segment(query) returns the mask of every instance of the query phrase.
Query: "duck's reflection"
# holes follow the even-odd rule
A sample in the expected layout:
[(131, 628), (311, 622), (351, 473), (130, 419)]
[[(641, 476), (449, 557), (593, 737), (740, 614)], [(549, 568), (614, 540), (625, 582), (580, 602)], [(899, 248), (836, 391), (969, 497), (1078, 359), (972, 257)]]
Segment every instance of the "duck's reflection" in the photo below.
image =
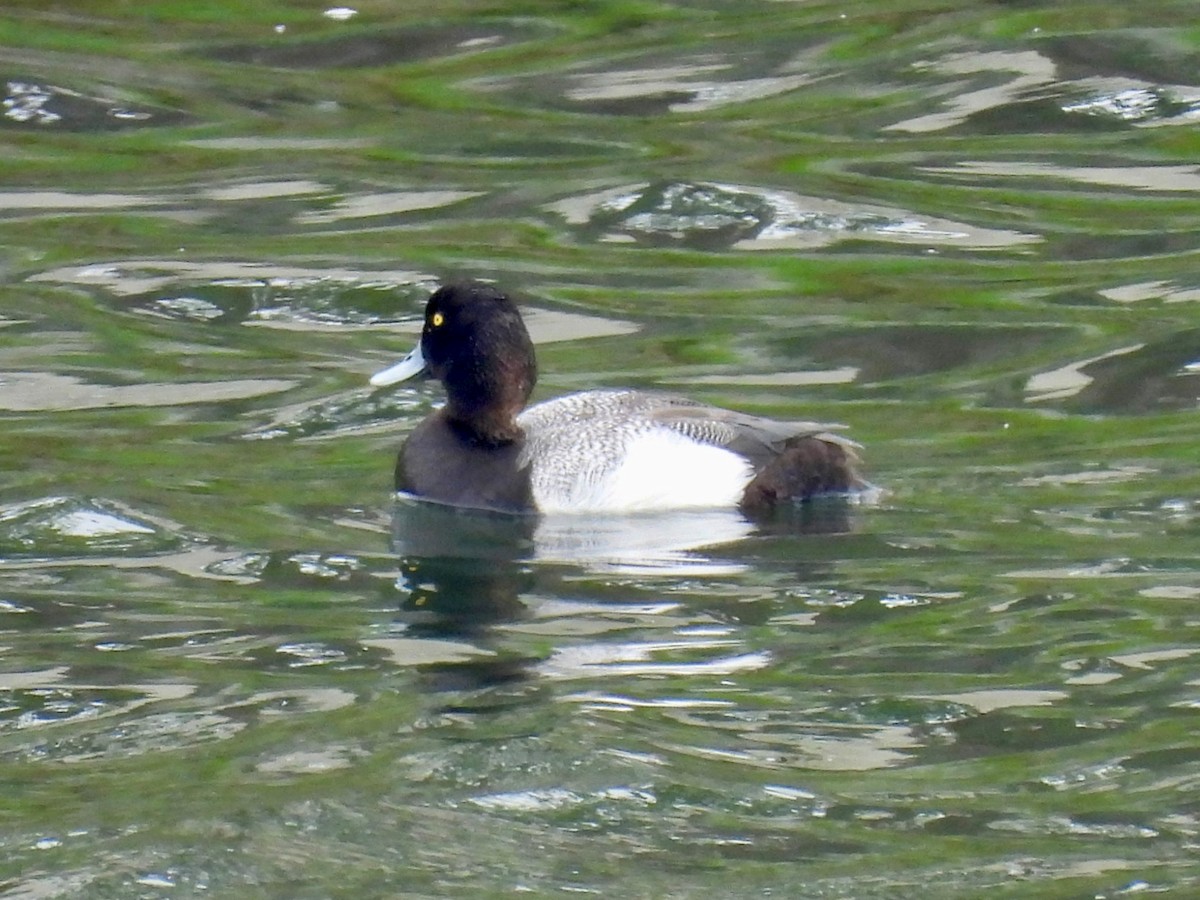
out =
[[(634, 584), (640, 593), (660, 577), (665, 590), (672, 589), (671, 608), (680, 606), (680, 584), (728, 579), (735, 585), (756, 565), (785, 566), (798, 572), (813, 567), (821, 551), (793, 543), (801, 535), (849, 532), (854, 504), (845, 498), (829, 498), (799, 505), (766, 521), (750, 521), (735, 510), (672, 511), (653, 515), (532, 517), (481, 513), (399, 497), (393, 510), (392, 548), (400, 559), (400, 605), (394, 620), (383, 634), (364, 643), (385, 651), (397, 666), (417, 669), (425, 692), (456, 696), (442, 712), (482, 711), (527, 702), (532, 676), (544, 669), (548, 640), (585, 633), (595, 638), (606, 617), (595, 604), (607, 609), (611, 585)], [(579, 622), (557, 630), (542, 619), (562, 617), (564, 606), (586, 608), (597, 621)], [(599, 601), (577, 599), (596, 591), (603, 595)], [(474, 700), (463, 695), (483, 691)]]
[(528, 562), (537, 520), (532, 517), (504, 516), (458, 510), (450, 507), (401, 499), (396, 502), (392, 522), (392, 545), (402, 564), (398, 585), (404, 596), (401, 606), (412, 632), (441, 637), (473, 636), (492, 623), (521, 619), (526, 608), (519, 598), (532, 588), (533, 576)]
[(556, 596), (555, 578), (592, 575), (735, 576), (751, 564), (735, 553), (752, 536), (844, 533), (850, 530), (850, 504), (837, 499), (801, 504), (767, 521), (751, 521), (735, 510), (673, 511), (655, 514), (614, 516), (514, 516), (464, 510), (398, 496), (392, 518), (392, 548), (401, 560), (401, 610), (411, 632), (442, 638), (475, 636), (492, 624), (522, 619), (528, 611), (523, 598), (538, 586)]

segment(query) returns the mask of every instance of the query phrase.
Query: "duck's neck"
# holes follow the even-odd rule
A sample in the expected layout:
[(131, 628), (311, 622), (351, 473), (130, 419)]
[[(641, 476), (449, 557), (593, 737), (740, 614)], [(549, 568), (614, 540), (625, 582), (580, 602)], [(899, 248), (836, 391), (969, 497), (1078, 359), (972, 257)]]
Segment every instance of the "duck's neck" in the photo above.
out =
[(472, 443), (487, 447), (505, 446), (521, 439), (525, 434), (514, 418), (522, 407), (503, 409), (492, 408), (487, 410), (465, 411), (448, 402), (445, 408), (445, 417), (453, 429), (463, 437)]
[(525, 406), (536, 379), (536, 369), (520, 364), (500, 362), (489, 366), (480, 366), (476, 371), (479, 377), (471, 379), (465, 389), (456, 390), (448, 388), (445, 416), (455, 430), (474, 442), (487, 446), (501, 446), (520, 440), (525, 434), (516, 421), (517, 416)]

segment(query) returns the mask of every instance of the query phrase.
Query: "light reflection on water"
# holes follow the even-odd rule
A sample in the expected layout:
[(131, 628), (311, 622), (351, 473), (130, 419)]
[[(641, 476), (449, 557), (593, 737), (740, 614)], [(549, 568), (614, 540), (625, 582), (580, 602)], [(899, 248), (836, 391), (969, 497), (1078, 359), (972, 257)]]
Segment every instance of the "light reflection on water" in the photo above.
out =
[(1038, 242), (1038, 235), (981, 228), (968, 224), (921, 216), (901, 210), (871, 205), (852, 205), (822, 198), (804, 197), (790, 192), (739, 185), (670, 183), (653, 185), (629, 185), (556, 202), (547, 207), (572, 224), (598, 234), (601, 241), (642, 241), (752, 250), (812, 248), (851, 238), (929, 245), (947, 245), (975, 249), (1011, 247)]

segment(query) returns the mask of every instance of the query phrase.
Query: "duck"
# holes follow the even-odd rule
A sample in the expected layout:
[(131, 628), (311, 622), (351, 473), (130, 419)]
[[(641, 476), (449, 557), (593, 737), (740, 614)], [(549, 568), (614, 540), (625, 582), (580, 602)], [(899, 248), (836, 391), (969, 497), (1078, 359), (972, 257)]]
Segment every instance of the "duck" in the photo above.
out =
[(445, 391), (445, 402), (416, 426), (402, 445), (395, 468), (395, 489), (413, 498), (456, 507), (514, 514), (619, 513), (735, 507), (747, 515), (763, 515), (785, 504), (804, 503), (822, 494), (850, 494), (866, 486), (859, 473), (858, 445), (834, 432), (842, 426), (813, 422), (784, 422), (708, 405), (672, 393), (624, 388), (586, 390), (528, 405), (539, 373), (533, 344), (516, 302), (491, 283), (471, 281), (443, 284), (427, 299), (419, 342), (401, 361), (372, 375), (370, 385), (381, 389), (421, 375), (439, 380)]

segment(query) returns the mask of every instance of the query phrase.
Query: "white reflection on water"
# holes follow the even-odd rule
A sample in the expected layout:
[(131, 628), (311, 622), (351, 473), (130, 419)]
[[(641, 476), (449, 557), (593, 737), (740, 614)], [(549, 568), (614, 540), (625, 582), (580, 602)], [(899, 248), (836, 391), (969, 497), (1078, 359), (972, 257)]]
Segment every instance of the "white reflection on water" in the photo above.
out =
[(647, 572), (702, 575), (733, 574), (744, 570), (744, 565), (709, 557), (695, 551), (738, 542), (753, 533), (754, 526), (734, 510), (706, 510), (666, 515), (585, 517), (565, 515), (547, 517), (541, 520), (534, 534), (534, 559), (544, 562), (563, 562), (583, 564), (589, 571), (632, 574)]
[(183, 145), (207, 149), (237, 152), (253, 151), (274, 152), (283, 150), (296, 151), (313, 151), (334, 150), (343, 151), (371, 147), (376, 143), (373, 139), (344, 136), (333, 138), (322, 138), (283, 136), (249, 136), (214, 138), (204, 138), (182, 141)]
[(1200, 648), (1190, 647), (1133, 653), (1112, 655), (1107, 657), (1117, 664), (1131, 668), (1148, 670), (1153, 668), (1152, 663), (1188, 658), (1200, 652)]
[(106, 685), (68, 681), (69, 666), (57, 666), (46, 670), (0, 673), (0, 691), (26, 693), (37, 697), (40, 702), (15, 720), (15, 727), (20, 730), (53, 726), (65, 722), (86, 719), (90, 721), (126, 714), (149, 704), (180, 700), (196, 693), (196, 685), (184, 682), (162, 683), (137, 683)]
[(770, 653), (761, 651), (683, 661), (670, 661), (654, 659), (655, 654), (685, 651), (691, 653), (706, 650), (717, 650), (740, 646), (741, 641), (679, 640), (667, 641), (586, 643), (556, 648), (548, 659), (533, 668), (540, 674), (558, 680), (613, 675), (689, 676), (728, 675), (762, 669), (771, 663)]
[(682, 384), (711, 384), (781, 386), (804, 386), (853, 383), (859, 377), (860, 369), (854, 366), (843, 366), (836, 369), (735, 374), (719, 374), (696, 376), (665, 377), (661, 380)]
[(64, 536), (79, 537), (105, 537), (123, 534), (155, 534), (155, 529), (148, 524), (137, 520), (134, 513), (120, 506), (106, 502), (89, 503), (64, 497), (52, 497), (0, 507), (0, 523), (6, 532), (11, 530), (13, 522), (18, 520), (27, 525), (40, 526)]
[(89, 383), (75, 377), (46, 372), (0, 372), (0, 409), (12, 411), (57, 411), (120, 407), (148, 407), (217, 402), (255, 397), (288, 390), (296, 386), (297, 382), (278, 379), (244, 379), (224, 381), (108, 385)]
[(50, 557), (70, 557), (79, 555), (164, 552), (178, 549), (183, 540), (181, 526), (169, 520), (142, 512), (126, 504), (108, 499), (65, 496), (52, 496), (0, 506), (0, 568), (9, 566), (15, 560), (4, 557), (43, 559)]
[(1176, 192), (1200, 191), (1200, 167), (1192, 165), (1118, 166), (1066, 166), (1043, 162), (999, 161), (961, 161), (951, 167), (921, 167), (919, 171), (937, 174), (1024, 178), (1039, 177), (1055, 178), (1093, 185), (1132, 188), (1145, 191)]
[(343, 708), (353, 703), (356, 698), (354, 693), (337, 688), (316, 686), (316, 687), (287, 690), (262, 691), (230, 704), (230, 708), (260, 707), (258, 713), (267, 718), (310, 712), (329, 712)]
[(1115, 302), (1130, 303), (1154, 299), (1160, 299), (1167, 303), (1190, 302), (1200, 301), (1200, 288), (1182, 287), (1171, 281), (1156, 280), (1145, 282), (1140, 282), (1099, 290), (1100, 295)]
[(296, 218), (302, 224), (319, 224), (339, 221), (345, 219), (390, 215), (444, 207), (483, 195), (475, 191), (429, 190), (428, 191), (379, 192), (349, 196), (338, 201), (328, 209), (306, 213)]
[(1025, 386), (1028, 402), (1034, 402), (1071, 397), (1081, 392), (1095, 380), (1083, 371), (1088, 367), (1103, 360), (1135, 352), (1143, 348), (1145, 344), (1136, 344), (1117, 349), (1063, 366), (1048, 372), (1038, 373), (1030, 377)]
[(164, 198), (127, 194), (105, 193), (90, 193), (40, 190), (36, 191), (14, 191), (0, 192), (0, 210), (29, 211), (87, 211), (132, 209), (161, 205), (171, 202)]
[(1014, 76), (1004, 83), (951, 95), (945, 102), (946, 110), (925, 114), (887, 126), (884, 130), (922, 133), (943, 130), (961, 124), (972, 114), (1012, 102), (1031, 90), (1055, 82), (1057, 70), (1054, 62), (1036, 51), (989, 51), (952, 54), (935, 61), (919, 63), (914, 68), (931, 70), (941, 75), (966, 76), (997, 72), (1010, 73)]
[(614, 71), (595, 72), (573, 76), (572, 85), (565, 92), (568, 99), (578, 102), (604, 102), (687, 94), (687, 99), (668, 103), (670, 112), (700, 112), (736, 103), (769, 97), (797, 89), (811, 82), (813, 77), (801, 74), (783, 75), (724, 81), (711, 77), (734, 68), (732, 64), (710, 61), (698, 61), (694, 63)]
[(370, 638), (359, 641), (363, 646), (378, 649), (387, 654), (393, 664), (402, 668), (426, 665), (463, 662), (474, 659), (495, 656), (494, 651), (484, 649), (463, 641), (444, 640), (425, 637), (390, 637), (388, 638)]
[(1047, 484), (1064, 486), (1069, 485), (1098, 484), (1136, 480), (1145, 476), (1154, 474), (1157, 470), (1143, 466), (1128, 464), (1111, 467), (1090, 469), (1086, 470), (1029, 477), (1021, 480), (1018, 485), (1030, 487)]
[(264, 774), (283, 775), (321, 774), (351, 767), (362, 757), (366, 755), (365, 751), (355, 747), (344, 745), (336, 745), (318, 750), (296, 751), (287, 752), (264, 759), (255, 766), (256, 771)]
[(315, 194), (326, 194), (334, 190), (329, 186), (317, 181), (301, 179), (288, 179), (286, 180), (269, 180), (241, 182), (207, 188), (203, 192), (204, 197), (217, 201), (235, 201), (268, 199)]
[(937, 700), (969, 706), (981, 713), (988, 713), (996, 710), (1012, 708), (1051, 705), (1057, 701), (1069, 699), (1070, 695), (1064, 691), (1050, 690), (1014, 689), (975, 690), (960, 693), (922, 696), (917, 699)]
[(1148, 117), (1158, 108), (1159, 97), (1156, 93), (1138, 85), (1129, 87), (1101, 89), (1096, 93), (1082, 100), (1067, 104), (1062, 107), (1063, 111), (1071, 113), (1079, 112), (1095, 115), (1107, 115), (1126, 121), (1134, 121)]
[(155, 259), (129, 259), (102, 263), (61, 267), (29, 276), (28, 281), (72, 284), (105, 289), (118, 296), (134, 296), (161, 290), (182, 281), (193, 283), (221, 283), (246, 280), (251, 283), (293, 286), (324, 282), (376, 287), (386, 289), (433, 282), (433, 276), (410, 270), (369, 270), (340, 267), (318, 268), (244, 262), (234, 260), (206, 261)]
[(734, 702), (726, 700), (672, 697), (637, 698), (625, 695), (610, 694), (598, 691), (587, 691), (561, 696), (563, 701), (580, 703), (584, 709), (630, 711), (640, 708), (665, 709), (726, 708), (735, 706)]
[[(898, 766), (909, 761), (912, 755), (906, 751), (922, 749), (923, 743), (907, 725), (809, 725), (797, 723), (793, 732), (768, 734), (747, 728), (737, 735), (743, 742), (735, 747), (669, 744), (671, 750), (702, 759), (739, 763), (760, 768), (796, 768), (835, 771), (864, 771)], [(703, 726), (710, 723), (697, 721), (688, 724)]]
[(1159, 599), (1184, 600), (1200, 599), (1200, 587), (1183, 585), (1163, 585), (1140, 590), (1138, 593), (1142, 596)]
[(1130, 570), (1130, 560), (1126, 558), (1105, 559), (1095, 563), (1082, 563), (1074, 566), (1050, 567), (1035, 569), (1021, 569), (999, 573), (1006, 578), (1035, 578), (1051, 580), (1060, 579), (1129, 578), (1144, 577), (1150, 572), (1139, 569)]
[[(54, 554), (38, 549), (37, 554), (54, 556), (54, 565), (59, 568), (127, 570), (165, 570), (189, 577), (245, 584), (255, 583), (260, 580), (254, 573), (227, 570), (224, 564), (229, 562), (229, 551), (203, 545), (186, 548), (179, 552), (166, 552), (137, 555), (127, 551), (119, 555), (111, 555), (112, 546), (104, 547), (105, 555), (90, 557)], [(46, 560), (40, 557), (29, 559), (0, 559), (0, 572), (13, 571), (26, 571), (35, 573), (45, 568)]]
[(1063, 112), (1115, 119), (1142, 127), (1151, 127), (1194, 123), (1200, 119), (1200, 89), (1192, 85), (1154, 84), (1133, 78), (1100, 76), (1080, 79), (1073, 84), (1083, 93), (1080, 99), (1064, 104)]
[(646, 182), (606, 189), (553, 202), (545, 208), (563, 218), (569, 225), (582, 226), (596, 223), (603, 227), (602, 241), (631, 241), (640, 236), (678, 241), (730, 232), (729, 247), (745, 250), (794, 249), (822, 247), (843, 239), (864, 239), (907, 244), (943, 244), (970, 249), (993, 249), (1020, 246), (1041, 241), (1038, 235), (976, 226), (966, 223), (916, 214), (902, 209), (871, 204), (856, 204), (748, 185), (698, 182), (657, 185)]

